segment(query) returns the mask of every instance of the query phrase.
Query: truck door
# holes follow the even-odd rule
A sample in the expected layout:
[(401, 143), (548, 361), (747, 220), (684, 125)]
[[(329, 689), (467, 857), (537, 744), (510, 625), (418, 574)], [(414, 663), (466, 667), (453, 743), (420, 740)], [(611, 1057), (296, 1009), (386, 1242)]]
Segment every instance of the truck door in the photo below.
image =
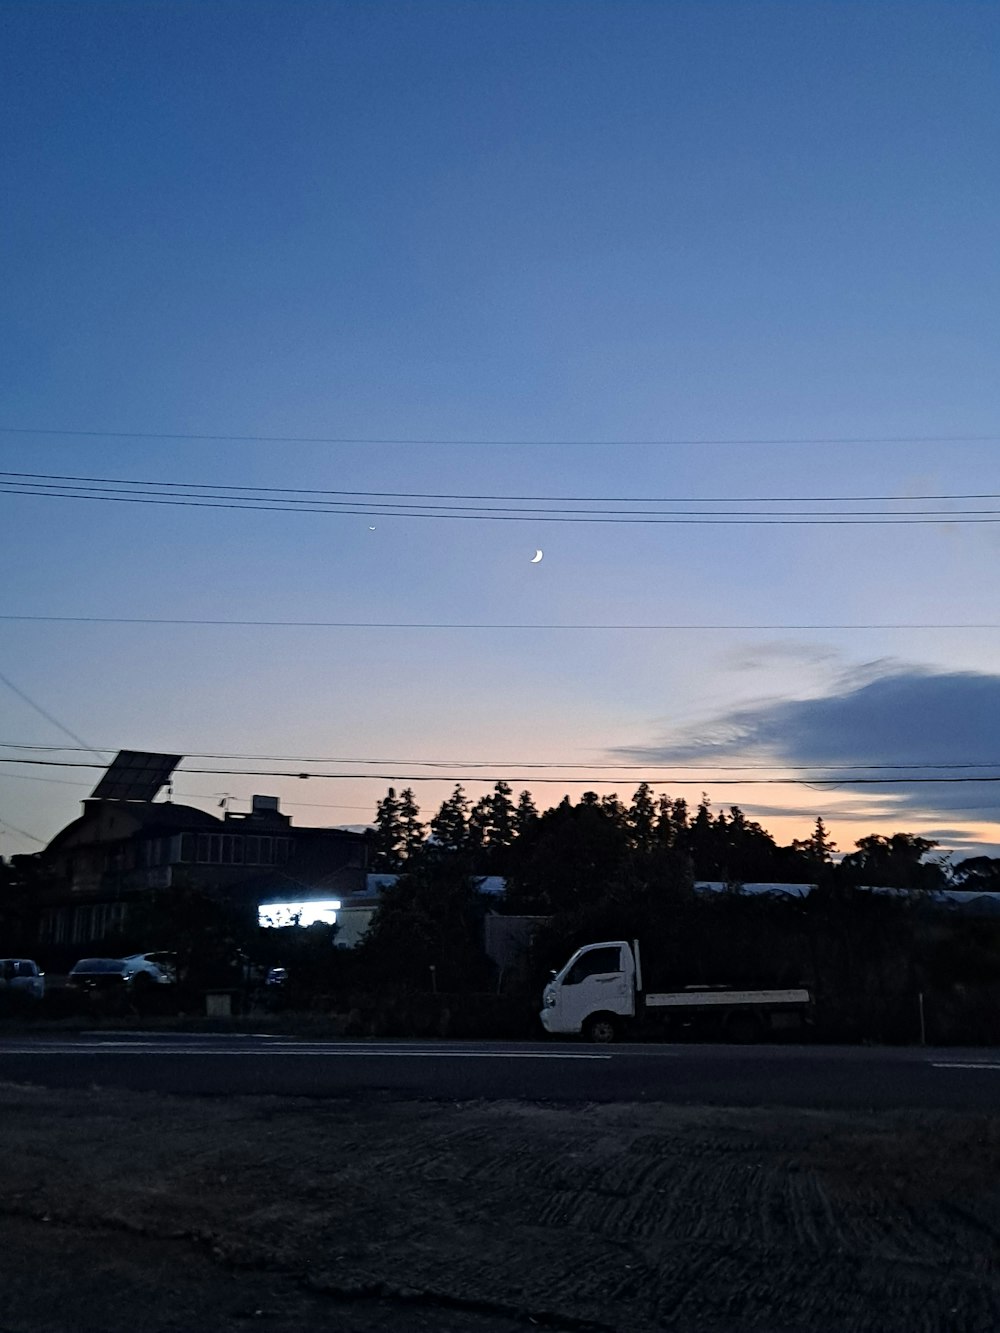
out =
[(570, 962), (555, 982), (559, 1027), (552, 1029), (568, 1033), (580, 1032), (585, 1021), (592, 1014), (602, 1012), (624, 1017), (634, 1014), (634, 970), (630, 950), (620, 942), (592, 945), (580, 951)]

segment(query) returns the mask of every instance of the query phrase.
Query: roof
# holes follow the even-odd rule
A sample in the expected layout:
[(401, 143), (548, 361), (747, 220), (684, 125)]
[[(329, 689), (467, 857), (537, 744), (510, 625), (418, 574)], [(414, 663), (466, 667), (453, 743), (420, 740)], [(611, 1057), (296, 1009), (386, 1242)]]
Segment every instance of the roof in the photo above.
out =
[[(469, 877), (477, 881), (479, 892), (489, 896), (498, 897), (504, 894), (506, 887), (506, 879), (499, 876), (478, 876), (473, 874)], [(397, 882), (402, 875), (395, 873), (373, 873), (366, 876), (366, 888), (368, 894), (376, 895)]]
[(130, 822), (130, 826), (122, 829), (121, 835), (123, 839), (145, 831), (157, 831), (220, 830), (223, 826), (222, 821), (202, 810), (169, 802), (146, 802), (91, 800), (85, 801), (83, 813), (57, 833), (45, 850), (54, 850), (84, 831), (90, 826), (97, 826), (110, 815), (123, 814)]

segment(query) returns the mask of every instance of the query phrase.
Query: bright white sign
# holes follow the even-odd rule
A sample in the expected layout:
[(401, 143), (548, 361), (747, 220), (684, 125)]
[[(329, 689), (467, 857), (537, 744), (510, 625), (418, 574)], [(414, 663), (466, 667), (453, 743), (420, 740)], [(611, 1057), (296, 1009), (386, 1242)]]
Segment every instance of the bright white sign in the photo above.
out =
[(258, 908), (258, 922), (261, 927), (283, 928), (293, 926), (308, 926), (318, 922), (330, 925), (336, 924), (336, 912), (341, 906), (340, 900), (311, 900), (260, 904)]

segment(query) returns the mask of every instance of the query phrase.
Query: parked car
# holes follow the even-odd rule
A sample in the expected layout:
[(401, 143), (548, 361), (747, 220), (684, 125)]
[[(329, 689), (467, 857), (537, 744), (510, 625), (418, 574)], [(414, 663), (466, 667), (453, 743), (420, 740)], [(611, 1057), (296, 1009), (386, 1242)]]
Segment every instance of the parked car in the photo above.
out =
[(175, 985), (177, 977), (176, 955), (171, 952), (157, 951), (127, 956), (122, 961), (129, 965), (133, 982), (140, 974), (147, 975), (160, 985)]
[(43, 1000), (45, 992), (45, 976), (34, 960), (19, 958), (0, 959), (0, 992), (13, 996), (23, 996), (32, 1000)]
[(176, 972), (172, 955), (163, 953), (129, 955), (125, 958), (84, 958), (75, 963), (67, 976), (67, 988), (92, 994), (114, 992), (123, 994), (159, 986), (171, 985), (175, 982)]

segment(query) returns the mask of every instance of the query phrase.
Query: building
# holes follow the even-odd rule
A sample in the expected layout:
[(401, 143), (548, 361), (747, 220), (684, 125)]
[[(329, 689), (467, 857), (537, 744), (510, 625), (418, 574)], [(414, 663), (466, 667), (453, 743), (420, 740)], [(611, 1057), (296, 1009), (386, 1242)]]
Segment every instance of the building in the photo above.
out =
[[(84, 801), (82, 814), (53, 838), (39, 857), (45, 884), (40, 900), (39, 945), (45, 950), (96, 951), (102, 940), (118, 936), (127, 928), (131, 911), (153, 893), (186, 883), (232, 901), (256, 920), (262, 906), (281, 909), (323, 904), (325, 910), (365, 888), (367, 841), (363, 834), (331, 828), (298, 827), (280, 810), (277, 796), (253, 796), (250, 813), (225, 812), (221, 818), (192, 807), (153, 799), (162, 785), (160, 772), (152, 784), (113, 784), (102, 778), (93, 796)], [(102, 796), (102, 790), (139, 792), (143, 800), (120, 794)]]

